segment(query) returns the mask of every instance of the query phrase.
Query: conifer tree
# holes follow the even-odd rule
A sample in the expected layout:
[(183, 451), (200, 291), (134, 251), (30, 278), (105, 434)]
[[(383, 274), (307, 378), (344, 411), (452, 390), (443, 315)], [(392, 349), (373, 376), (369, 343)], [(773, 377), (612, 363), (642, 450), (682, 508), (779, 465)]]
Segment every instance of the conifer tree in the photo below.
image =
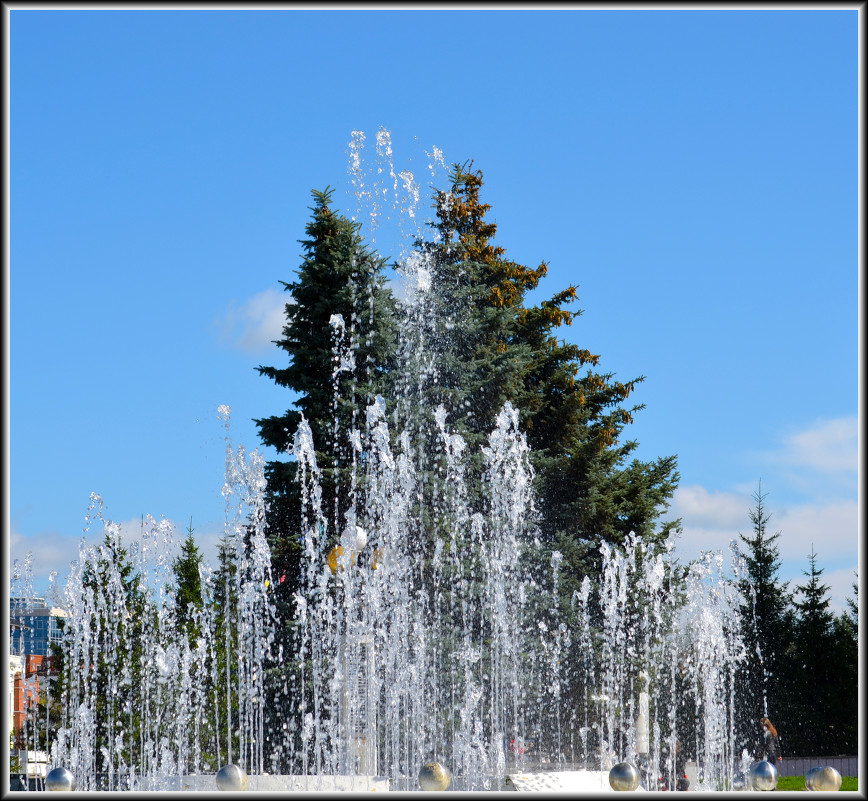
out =
[[(399, 425), (407, 427), (416, 446), (418, 472), (437, 474), (423, 458), (436, 460), (439, 449), (439, 436), (432, 412), (441, 405), (446, 413), (447, 428), (461, 435), (467, 446), (469, 498), (481, 504), (479, 488), (483, 466), (482, 449), (506, 400), (518, 401), (524, 373), (532, 357), (528, 346), (513, 340), (515, 322), (530, 272), (503, 259), (504, 249), (490, 244), (497, 227), (483, 218), (490, 205), (480, 202), (481, 174), (469, 171), (468, 165), (454, 166), (451, 176), (451, 189), (435, 193), (436, 224), (433, 239), (416, 241), (435, 288), (425, 296), (424, 346), (432, 363), (402, 365), (404, 375), (396, 376)], [(425, 479), (429, 496), (420, 505), (420, 518), (424, 520), (425, 509), (433, 506), (434, 482)], [(438, 535), (425, 524), (417, 534), (429, 549)]]
[[(299, 666), (295, 659), (295, 595), (301, 576), (301, 488), (296, 476), (296, 461), (287, 457), (302, 415), (311, 428), (322, 478), (323, 510), (330, 529), (325, 535), (334, 542), (346, 524), (347, 513), (353, 502), (351, 475), (353, 458), (349, 437), (350, 430), (364, 427), (364, 411), (378, 393), (386, 394), (383, 386), (397, 354), (394, 298), (386, 284), (383, 259), (366, 247), (359, 232), (360, 226), (332, 208), (332, 189), (312, 192), (314, 203), (305, 231), (302, 261), (294, 281), (280, 281), (289, 294), (281, 340), (274, 342), (288, 358), (284, 367), (259, 366), (259, 373), (298, 395), (293, 407), (282, 414), (255, 420), (262, 443), (276, 449), (279, 457), (266, 463), (266, 532), (272, 556), (273, 594), (278, 620), (282, 621), (274, 648), (284, 657), (266, 670), (267, 680), (275, 696), (294, 689)], [(297, 697), (288, 705), (267, 710), (274, 732), (286, 724), (286, 709), (295, 708)], [(364, 505), (363, 486), (356, 487), (356, 504)]]
[[(653, 554), (678, 521), (658, 524), (677, 483), (676, 456), (649, 462), (629, 460), (638, 443), (621, 437), (641, 405), (624, 405), (641, 377), (624, 383), (597, 369), (601, 357), (557, 337), (559, 327), (571, 324), (582, 312), (568, 307), (577, 300), (577, 287), (570, 286), (535, 306), (526, 299), (548, 273), (545, 261), (533, 269), (507, 259), (504, 248), (493, 243), (498, 226), (486, 218), (491, 206), (481, 201), (482, 173), (468, 164), (454, 165), (449, 188), (435, 193), (436, 229), (430, 241), (417, 242), (438, 290), (425, 297), (425, 311), (434, 334), (426, 344), (436, 352), (437, 370), (410, 378), (423, 391), (413, 400), (416, 407), (431, 410), (442, 403), (447, 412), (448, 426), (467, 441), (469, 497), (483, 500), (477, 491), (482, 471), (481, 448), (506, 400), (519, 410), (521, 428), (529, 443), (535, 476), (539, 546), (530, 545), (521, 560), (540, 579), (551, 574), (551, 552), (556, 549), (564, 556), (559, 563), (559, 623), (575, 624), (572, 598), (586, 575), (596, 581), (601, 567), (600, 543), (620, 545), (634, 531)], [(430, 550), (439, 533), (425, 523), (425, 510), (436, 503), (437, 481), (428, 481), (417, 519), (423, 523), (413, 535)], [(413, 431), (413, 441), (428, 441), (425, 453), (436, 454), (437, 435), (431, 422), (422, 422)], [(566, 687), (564, 696), (573, 707), (579, 705), (583, 687)], [(580, 659), (582, 655), (569, 653), (567, 660)]]
[(781, 715), (787, 716), (789, 697), (786, 693), (786, 670), (792, 623), (791, 597), (787, 582), (780, 582), (778, 574), (781, 565), (777, 543), (781, 532), (769, 534), (767, 525), (771, 517), (764, 504), (768, 494), (762, 492), (761, 481), (753, 497), (756, 505), (748, 511), (753, 528), (753, 536), (738, 535), (748, 550), (742, 553), (748, 574), (740, 581), (739, 589), (745, 601), (741, 609), (741, 631), (746, 647), (747, 659), (739, 675), (739, 710), (741, 715), (737, 723), (744, 748), (751, 748), (755, 741), (760, 717), (769, 717), (777, 723), (782, 723)]
[(817, 555), (812, 548), (808, 571), (802, 571), (808, 580), (796, 587), (797, 599), (794, 603), (796, 615), (792, 654), (794, 671), (786, 678), (791, 694), (790, 730), (787, 734), (794, 752), (799, 755), (830, 756), (857, 752), (857, 664), (858, 656), (851, 639), (844, 636), (830, 608), (829, 587), (821, 582), (823, 570), (817, 566)]
[(453, 166), (450, 189), (435, 193), (436, 241), (418, 243), (431, 264), (435, 281), (445, 290), (430, 299), (441, 330), (451, 332), (435, 344), (442, 367), (428, 402), (445, 404), (451, 426), (467, 440), (471, 454), (476, 453), (506, 399), (520, 410), (522, 428), (531, 448), (540, 513), (540, 531), (544, 542), (564, 552), (564, 594), (569, 598), (585, 576), (599, 572), (599, 543), (621, 544), (632, 530), (648, 543), (659, 543), (678, 522), (656, 525), (679, 480), (674, 455), (651, 462), (627, 461), (639, 443), (621, 439), (623, 431), (643, 405), (622, 406), (642, 377), (626, 382), (614, 381), (614, 374), (595, 371), (601, 357), (556, 337), (558, 327), (572, 324), (582, 311), (566, 308), (577, 299), (577, 288), (571, 285), (535, 307), (526, 303), (526, 296), (548, 273), (546, 262), (532, 269), (505, 258), (505, 249), (492, 243), (498, 226), (484, 218), (491, 206), (481, 202), (482, 172), (472, 170), (472, 163)]
[[(93, 710), (95, 754), (98, 773), (106, 771), (111, 749), (115, 748), (116, 730), (121, 729), (127, 732), (138, 732), (141, 723), (139, 706), (135, 702), (135, 692), (141, 679), (142, 638), (148, 622), (155, 620), (156, 612), (152, 602), (142, 590), (138, 574), (127, 549), (120, 544), (119, 534), (112, 535), (106, 530), (103, 543), (97, 552), (96, 559), (87, 559), (84, 564), (82, 582), (84, 587), (112, 599), (111, 604), (100, 611), (97, 621), (92, 622), (98, 641), (91, 679), (94, 683), (96, 703)], [(119, 675), (130, 670), (131, 680), (129, 686), (119, 681)], [(66, 664), (67, 675), (60, 685), (68, 684), (69, 672), (77, 666)], [(114, 651), (114, 661), (109, 661), (108, 654)], [(127, 695), (125, 699), (114, 694)]]
[(214, 754), (238, 753), (237, 735), (238, 697), (237, 685), (238, 677), (238, 607), (237, 578), (238, 568), (236, 548), (231, 536), (224, 534), (218, 543), (218, 565), (213, 575), (213, 589), (215, 656), (212, 675), (214, 704), (213, 711)]
[[(313, 192), (312, 218), (307, 225), (303, 259), (296, 282), (281, 282), (292, 298), (285, 306), (286, 320), (282, 339), (274, 343), (290, 357), (287, 367), (258, 367), (260, 374), (299, 394), (293, 408), (280, 415), (256, 420), (261, 440), (284, 455), (291, 445), (302, 413), (311, 427), (324, 480), (323, 495), (327, 520), (337, 529), (342, 528), (349, 500), (350, 428), (363, 422), (358, 417), (381, 389), (383, 381), (394, 359), (396, 348), (393, 298), (385, 283), (384, 260), (366, 248), (359, 233), (360, 226), (332, 209), (332, 189)], [(295, 475), (295, 463), (283, 457), (266, 463), (268, 509), (267, 528), (280, 604), (289, 603), (299, 572), (300, 495)], [(336, 334), (348, 340), (342, 343), (352, 354), (352, 365), (335, 363)], [(340, 314), (344, 321), (343, 333), (333, 325), (333, 316)], [(291, 614), (289, 608), (283, 608), (284, 618)]]
[(193, 536), (192, 518), (185, 539), (181, 546), (181, 552), (173, 561), (172, 568), (176, 583), (175, 596), (175, 618), (177, 628), (186, 632), (192, 645), (201, 631), (194, 618), (193, 612), (203, 606), (200, 570), (203, 558)]
[[(568, 308), (578, 297), (574, 285), (533, 306), (525, 298), (548, 273), (545, 262), (532, 269), (507, 259), (504, 248), (492, 243), (498, 226), (485, 217), (491, 206), (481, 201), (482, 173), (468, 164), (454, 166), (448, 189), (436, 192), (432, 237), (415, 242), (438, 290), (425, 295), (423, 346), (429, 360), (412, 361), (413, 331), (406, 334), (399, 354), (391, 296), (383, 285), (382, 260), (365, 250), (356, 226), (330, 209), (330, 192), (317, 193), (298, 281), (284, 284), (294, 298), (286, 307), (287, 322), (278, 345), (290, 355), (289, 368), (259, 367), (260, 373), (301, 394), (293, 409), (281, 416), (256, 420), (262, 440), (282, 452), (291, 441), (302, 411), (311, 425), (323, 479), (323, 497), (330, 526), (339, 529), (349, 499), (340, 489), (348, 487), (346, 442), (336, 438), (336, 432), (346, 432), (361, 408), (377, 392), (399, 400), (392, 408), (393, 434), (407, 429), (416, 454), (435, 461), (416, 460), (425, 480), (413, 515), (417, 529), (407, 533), (423, 554), (430, 554), (438, 537), (431, 514), (444, 488), (437, 486), (443, 453), (432, 411), (443, 405), (448, 427), (466, 440), (468, 496), (482, 513), (483, 446), (506, 400), (518, 409), (536, 473), (541, 549), (530, 555), (541, 570), (551, 571), (550, 551), (557, 547), (563, 554), (560, 584), (562, 610), (569, 615), (571, 595), (585, 575), (598, 575), (600, 542), (621, 544), (631, 531), (655, 548), (678, 522), (659, 524), (678, 480), (674, 455), (651, 462), (629, 461), (638, 443), (623, 439), (624, 430), (642, 406), (625, 404), (641, 377), (624, 383), (596, 370), (600, 357), (556, 337), (557, 328), (571, 324), (582, 312)], [(292, 621), (291, 595), (299, 572), (300, 504), (294, 462), (276, 461), (268, 463), (269, 529), (277, 582), (281, 617)], [(331, 315), (338, 313), (355, 325), (354, 370), (335, 372)]]
[[(836, 690), (831, 700), (832, 706), (829, 711), (831, 716), (836, 753), (856, 754), (858, 750), (858, 721), (857, 717), (858, 701), (859, 669), (858, 627), (855, 617), (846, 612), (835, 616), (833, 627), (833, 636), (836, 646), (831, 655), (833, 659)], [(848, 605), (852, 599), (847, 599)]]

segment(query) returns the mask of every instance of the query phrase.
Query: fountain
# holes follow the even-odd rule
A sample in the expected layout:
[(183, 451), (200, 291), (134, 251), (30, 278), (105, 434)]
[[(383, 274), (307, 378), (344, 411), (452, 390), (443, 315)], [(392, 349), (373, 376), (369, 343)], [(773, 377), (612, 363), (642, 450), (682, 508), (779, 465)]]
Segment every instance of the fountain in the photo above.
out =
[[(394, 415), (388, 399), (376, 397), (346, 433), (352, 468), (351, 504), (342, 521), (329, 520), (323, 510), (322, 476), (310, 427), (303, 418), (291, 445), (302, 489), (301, 529), (302, 569), (296, 605), (294, 654), (278, 646), (270, 550), (265, 537), (264, 462), (259, 453), (231, 446), (228, 406), (218, 411), (226, 426), (225, 537), (226, 567), (201, 569), (202, 603), (191, 608), (192, 631), (178, 625), (171, 573), (175, 533), (167, 521), (143, 520), (141, 536), (123, 563), (119, 527), (103, 517), (101, 498), (93, 496), (87, 524), (102, 523), (105, 541), (90, 546), (84, 538), (65, 590), (64, 714), (51, 754), (51, 765), (69, 769), (79, 789), (213, 789), (216, 785), (257, 789), (334, 789), (340, 776), (348, 789), (414, 789), (501, 790), (534, 772), (570, 772), (594, 777), (598, 791), (616, 766), (619, 786), (657, 788), (657, 776), (674, 777), (677, 743), (701, 766), (700, 789), (728, 786), (737, 772), (733, 714), (735, 669), (744, 657), (737, 617), (739, 600), (718, 553), (684, 568), (666, 551), (651, 552), (634, 536), (620, 549), (601, 545), (602, 577), (595, 587), (587, 577), (571, 601), (576, 626), (567, 627), (558, 609), (561, 554), (544, 546), (534, 525), (533, 473), (517, 410), (507, 403), (497, 416), (481, 449), (482, 476), (478, 486), (468, 477), (469, 447), (451, 425), (447, 409), (416, 404), (414, 377), (432, 368), (425, 311), (433, 287), (424, 255), (412, 250), (403, 256), (406, 389), (401, 401), (413, 414)], [(334, 315), (335, 376), (353, 365), (352, 322)], [(406, 170), (400, 177), (409, 198), (401, 224), (414, 219), (418, 190)], [(358, 163), (360, 139), (354, 135), (357, 196), (383, 197), (379, 191), (363, 190)], [(387, 137), (379, 136), (379, 157), (391, 156)], [(357, 500), (356, 487), (364, 485), (364, 504)]]

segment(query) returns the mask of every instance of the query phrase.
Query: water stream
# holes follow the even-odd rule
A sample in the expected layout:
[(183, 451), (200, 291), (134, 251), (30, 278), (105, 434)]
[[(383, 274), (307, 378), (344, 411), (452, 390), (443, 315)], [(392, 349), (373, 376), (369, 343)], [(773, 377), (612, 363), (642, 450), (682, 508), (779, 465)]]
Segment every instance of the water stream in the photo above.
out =
[[(264, 461), (259, 452), (231, 445), (228, 406), (218, 411), (226, 427), (225, 546), (236, 567), (234, 572), (207, 565), (201, 570), (202, 604), (191, 613), (196, 636), (177, 626), (171, 567), (179, 546), (171, 523), (144, 518), (138, 542), (128, 548), (128, 572), (119, 570), (120, 527), (103, 516), (102, 499), (92, 496), (88, 527), (63, 594), (66, 623), (63, 721), (50, 760), (73, 771), (80, 789), (161, 789), (179, 775), (210, 773), (232, 761), (251, 774), (388, 776), (393, 789), (416, 789), (420, 767), (434, 759), (447, 766), (465, 789), (500, 789), (506, 773), (524, 770), (605, 769), (624, 759), (642, 766), (649, 789), (674, 772), (677, 743), (701, 766), (700, 787), (716, 788), (739, 770), (733, 720), (735, 670), (744, 656), (737, 615), (739, 599), (719, 553), (683, 567), (667, 552), (651, 553), (634, 537), (621, 550), (602, 543), (600, 583), (585, 579), (565, 615), (559, 600), (563, 556), (540, 542), (532, 489), (533, 473), (517, 410), (507, 403), (494, 420), (479, 453), (472, 454), (445, 407), (425, 405), (425, 388), (436, 380), (444, 319), (432, 317), (438, 287), (425, 256), (408, 245), (419, 232), (419, 187), (410, 170), (396, 172), (387, 131), (378, 133), (375, 168), (364, 166), (364, 136), (356, 131), (350, 144), (351, 177), (360, 210), (367, 203), (372, 230), (391, 219), (401, 231), (402, 380), (396, 398), (375, 397), (335, 438), (347, 445), (350, 504), (342, 519), (328, 519), (313, 433), (303, 419), (291, 445), (302, 489), (301, 530), (302, 562), (292, 654), (278, 648), (270, 549), (265, 536)], [(354, 369), (358, 319), (332, 318), (335, 354), (334, 404), (340, 402), (340, 372)], [(127, 621), (141, 617), (141, 636), (131, 641)], [(471, 457), (481, 457), (481, 480), (469, 475)], [(641, 703), (649, 744), (636, 724)], [(275, 667), (297, 665), (289, 680)], [(435, 147), (428, 168), (444, 163)]]

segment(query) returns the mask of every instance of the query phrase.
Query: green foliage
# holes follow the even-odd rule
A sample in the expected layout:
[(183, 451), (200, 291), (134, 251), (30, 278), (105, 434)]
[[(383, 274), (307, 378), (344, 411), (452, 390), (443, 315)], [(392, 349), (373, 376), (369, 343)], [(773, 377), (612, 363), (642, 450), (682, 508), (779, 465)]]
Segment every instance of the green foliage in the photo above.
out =
[[(359, 233), (359, 225), (332, 209), (332, 190), (313, 191), (312, 216), (305, 229), (302, 262), (295, 281), (281, 283), (291, 296), (285, 307), (286, 316), (281, 339), (275, 343), (289, 359), (285, 367), (259, 366), (259, 373), (298, 395), (291, 409), (280, 415), (255, 420), (262, 442), (278, 451), (281, 457), (266, 463), (267, 501), (266, 534), (272, 554), (273, 596), (278, 619), (282, 622), (275, 648), (285, 656), (266, 671), (266, 678), (276, 697), (292, 686), (300, 666), (294, 661), (296, 624), (294, 595), (301, 577), (301, 489), (297, 479), (295, 461), (285, 458), (303, 414), (312, 429), (318, 466), (322, 469), (324, 512), (333, 539), (344, 526), (346, 514), (355, 499), (359, 505), (364, 505), (364, 486), (352, 487), (353, 456), (347, 434), (352, 428), (363, 424), (364, 409), (381, 393), (397, 353), (394, 299), (385, 283), (384, 260), (366, 247)], [(274, 705), (267, 711), (272, 717), (266, 725), (275, 732), (284, 729), (287, 705)], [(335, 361), (335, 348), (352, 354), (353, 360)], [(332, 324), (334, 314), (343, 317), (343, 332)], [(221, 656), (221, 673), (226, 671), (225, 657)]]
[(214, 655), (211, 674), (212, 678), (214, 753), (226, 755), (230, 752), (237, 755), (239, 750), (238, 731), (238, 701), (237, 686), (239, 669), (237, 656), (239, 647), (237, 619), (238, 599), (236, 580), (238, 565), (235, 543), (225, 534), (218, 543), (218, 565), (213, 578)]
[(794, 604), (796, 615), (790, 657), (793, 670), (787, 678), (790, 692), (789, 705), (790, 727), (788, 741), (796, 754), (831, 755), (857, 752), (858, 668), (857, 644), (848, 621), (830, 611), (829, 587), (821, 582), (823, 570), (817, 566), (817, 554), (812, 550), (809, 559), (809, 571), (803, 571), (808, 581), (797, 586)]
[[(534, 305), (526, 299), (548, 273), (546, 262), (532, 269), (507, 259), (504, 248), (494, 244), (497, 224), (485, 218), (491, 207), (481, 201), (482, 173), (468, 164), (454, 165), (447, 190), (437, 190), (431, 236), (415, 243), (437, 291), (427, 294), (421, 328), (407, 327), (398, 341), (393, 300), (383, 284), (383, 261), (365, 250), (356, 226), (331, 209), (331, 192), (316, 192), (297, 281), (282, 284), (292, 293), (282, 339), (275, 344), (290, 356), (287, 368), (259, 367), (259, 372), (300, 395), (291, 411), (256, 421), (263, 442), (283, 452), (292, 440), (302, 413), (310, 424), (323, 477), (324, 512), (333, 536), (344, 527), (353, 463), (345, 435), (376, 392), (388, 399), (392, 434), (407, 430), (416, 470), (424, 478), (408, 534), (423, 557), (432, 555), (437, 539), (446, 540), (447, 515), (433, 513), (449, 495), (441, 433), (431, 413), (442, 404), (448, 431), (460, 434), (467, 445), (465, 475), (472, 512), (486, 512), (480, 487), (484, 470), (483, 447), (506, 401), (518, 409), (535, 476), (538, 540), (521, 558), (542, 578), (551, 574), (551, 550), (560, 549), (560, 613), (570, 625), (571, 597), (585, 576), (598, 576), (600, 545), (604, 541), (620, 546), (633, 531), (653, 550), (679, 522), (660, 522), (678, 481), (675, 455), (644, 463), (632, 457), (638, 443), (623, 436), (641, 406), (627, 401), (643, 376), (623, 383), (613, 373), (597, 371), (600, 356), (557, 338), (558, 328), (571, 324), (582, 312), (569, 307), (578, 299), (573, 285)], [(282, 642), (288, 654), (294, 617), (292, 596), (300, 574), (300, 493), (292, 461), (272, 461), (267, 468), (269, 502), (268, 527), (277, 591), (278, 614), (285, 623)], [(356, 360), (353, 370), (336, 370), (331, 315), (339, 313), (347, 320)], [(358, 506), (364, 508), (362, 453), (356, 471)], [(286, 677), (294, 670), (287, 660)]]
[[(568, 308), (578, 297), (574, 285), (533, 306), (525, 298), (547, 274), (546, 262), (532, 269), (507, 259), (504, 248), (492, 243), (498, 226), (485, 218), (491, 206), (481, 201), (482, 175), (471, 163), (453, 166), (449, 189), (436, 191), (432, 239), (415, 243), (440, 290), (426, 297), (426, 316), (432, 321), (424, 345), (436, 361), (437, 369), (405, 359), (400, 372), (393, 369), (398, 355), (393, 300), (383, 284), (382, 260), (366, 251), (355, 225), (331, 209), (331, 191), (316, 192), (297, 281), (282, 285), (293, 294), (279, 346), (291, 357), (287, 368), (259, 367), (259, 373), (300, 394), (294, 408), (283, 415), (256, 420), (263, 442), (283, 452), (289, 444), (303, 412), (311, 426), (323, 475), (324, 510), (330, 525), (340, 531), (349, 501), (347, 470), (352, 462), (345, 432), (377, 391), (391, 398), (411, 386), (416, 393), (405, 406), (396, 409), (399, 426), (409, 429), (416, 454), (437, 452), (440, 435), (429, 413), (444, 405), (449, 428), (467, 442), (469, 497), (476, 498), (483, 466), (481, 448), (506, 400), (520, 410), (522, 428), (530, 443), (540, 512), (539, 526), (543, 544), (566, 552), (564, 595), (569, 598), (583, 577), (599, 570), (598, 545), (603, 541), (621, 545), (630, 532), (658, 545), (678, 521), (657, 525), (678, 481), (674, 455), (651, 462), (629, 461), (638, 444), (622, 435), (641, 405), (624, 405), (642, 377), (623, 383), (595, 369), (601, 357), (557, 338), (557, 328), (572, 323), (582, 312)], [(299, 493), (292, 461), (269, 462), (269, 528), (276, 577), (287, 576), (277, 599), (290, 599), (299, 571)], [(354, 370), (335, 372), (332, 314), (339, 314), (352, 323), (351, 339), (356, 354)], [(421, 545), (429, 550), (439, 533), (431, 529), (427, 501), (419, 504)], [(416, 468), (436, 473), (438, 467), (419, 463)]]
[(179, 631), (185, 631), (192, 645), (201, 633), (201, 627), (196, 618), (196, 612), (201, 612), (203, 604), (200, 570), (203, 558), (193, 536), (192, 518), (179, 555), (171, 564), (176, 583), (175, 594), (175, 624)]
[(771, 516), (767, 511), (761, 485), (753, 497), (757, 505), (749, 513), (754, 530), (752, 538), (739, 534), (746, 549), (743, 555), (747, 571), (739, 587), (746, 601), (742, 609), (742, 632), (748, 657), (738, 676), (737, 707), (741, 712), (736, 728), (745, 748), (756, 742), (759, 717), (769, 716), (779, 733), (783, 756), (830, 756), (857, 753), (858, 630), (855, 619), (855, 600), (848, 603), (849, 613), (834, 615), (830, 609), (829, 587), (821, 582), (823, 570), (817, 566), (817, 555), (813, 550), (808, 558), (807, 580), (790, 593), (788, 585), (777, 578), (780, 562), (777, 541), (781, 533), (769, 535), (767, 525)]
[(767, 525), (771, 517), (765, 506), (766, 493), (762, 493), (761, 482), (753, 496), (756, 505), (748, 512), (753, 528), (753, 536), (738, 535), (745, 548), (742, 552), (747, 572), (738, 587), (746, 603), (741, 607), (741, 632), (747, 651), (747, 659), (739, 672), (738, 691), (740, 717), (737, 724), (743, 747), (752, 748), (755, 742), (760, 718), (769, 716), (777, 726), (788, 702), (786, 653), (792, 636), (792, 599), (787, 583), (779, 580), (780, 563), (778, 541), (781, 532), (769, 534)]
[(779, 731), (783, 756), (827, 756), (857, 752), (857, 733), (858, 641), (854, 618), (847, 614), (835, 615), (830, 611), (829, 587), (821, 582), (823, 570), (817, 566), (817, 554), (811, 550), (806, 582), (797, 586), (793, 594), (778, 578), (780, 563), (777, 541), (781, 532), (769, 535), (767, 527), (770, 518), (761, 486), (753, 496), (756, 504), (750, 513), (754, 536), (739, 535), (746, 550), (742, 553), (747, 570), (739, 588), (746, 601), (742, 608), (742, 634), (747, 650), (747, 659), (738, 676), (737, 707), (741, 713), (736, 728), (744, 746), (750, 748), (757, 738), (758, 722), (761, 717), (768, 716)]
[[(599, 549), (602, 541), (621, 547), (633, 531), (653, 553), (680, 522), (660, 520), (678, 482), (675, 455), (646, 463), (630, 457), (639, 444), (624, 437), (624, 430), (644, 406), (627, 402), (642, 377), (621, 383), (611, 372), (598, 371), (600, 356), (558, 338), (559, 327), (572, 325), (582, 311), (569, 308), (577, 299), (577, 286), (570, 286), (535, 306), (527, 301), (527, 293), (538, 288), (549, 270), (545, 262), (531, 269), (506, 258), (505, 249), (492, 243), (498, 227), (485, 218), (491, 207), (481, 201), (482, 175), (469, 164), (453, 166), (449, 189), (435, 193), (437, 219), (433, 241), (416, 242), (431, 271), (433, 285), (446, 289), (426, 297), (426, 315), (433, 317), (432, 331), (424, 344), (435, 353), (437, 372), (412, 376), (408, 383), (423, 390), (411, 402), (429, 416), (410, 426), (413, 442), (427, 442), (424, 453), (437, 454), (438, 434), (430, 420), (430, 410), (442, 404), (447, 412), (448, 427), (460, 434), (468, 445), (467, 478), (470, 498), (478, 498), (483, 466), (481, 449), (501, 408), (508, 400), (520, 412), (520, 427), (527, 439), (535, 480), (537, 542), (522, 556), (523, 561), (547, 584), (552, 550), (560, 551), (558, 621), (575, 630), (573, 596), (587, 575), (595, 582), (601, 570)], [(429, 551), (439, 533), (426, 523), (425, 510), (433, 506), (440, 491), (435, 466), (417, 517), (421, 524), (414, 535)], [(582, 702), (579, 689), (584, 678), (578, 676), (565, 691), (573, 708)], [(568, 661), (579, 664), (583, 658), (574, 639)], [(417, 463), (417, 471), (433, 468)]]
[(642, 377), (626, 382), (614, 381), (614, 374), (595, 371), (601, 357), (557, 338), (556, 329), (571, 324), (582, 312), (565, 308), (577, 299), (577, 287), (571, 286), (538, 305), (526, 304), (526, 293), (537, 288), (549, 269), (544, 261), (534, 270), (505, 258), (505, 249), (491, 243), (498, 227), (484, 218), (491, 206), (481, 202), (482, 173), (468, 164), (454, 166), (449, 190), (436, 192), (436, 241), (418, 243), (432, 265), (434, 282), (450, 290), (430, 299), (439, 328), (452, 332), (435, 343), (439, 368), (427, 405), (444, 403), (450, 425), (467, 440), (469, 453), (476, 454), (506, 400), (518, 407), (535, 468), (541, 540), (564, 551), (565, 597), (570, 598), (584, 575), (596, 575), (599, 569), (598, 545), (603, 541), (621, 545), (632, 530), (647, 542), (660, 543), (678, 521), (654, 529), (678, 482), (675, 456), (647, 463), (627, 460), (638, 444), (633, 440), (621, 441), (623, 431), (642, 405), (622, 406)]
[[(88, 677), (95, 702), (96, 772), (108, 772), (109, 766), (105, 756), (115, 748), (116, 733), (137, 731), (141, 721), (141, 705), (138, 694), (142, 685), (142, 642), (146, 629), (153, 624), (156, 612), (152, 602), (143, 590), (137, 573), (127, 550), (121, 545), (119, 531), (107, 531), (96, 559), (85, 562), (82, 582), (84, 587), (105, 598), (107, 602), (91, 620), (92, 629), (97, 635), (93, 670)], [(131, 753), (125, 748), (121, 758), (128, 762)], [(75, 689), (65, 680), (64, 690), (69, 693)]]
[[(312, 218), (307, 225), (302, 264), (296, 282), (281, 282), (292, 298), (285, 306), (286, 318), (282, 339), (274, 343), (290, 357), (287, 367), (258, 367), (259, 373), (299, 395), (293, 407), (282, 415), (255, 420), (263, 443), (284, 454), (290, 446), (302, 413), (311, 427), (323, 476), (323, 495), (327, 520), (340, 530), (350, 501), (350, 446), (346, 435), (359, 414), (381, 389), (385, 377), (393, 363), (396, 350), (394, 300), (385, 284), (384, 261), (366, 248), (358, 232), (359, 226), (331, 208), (332, 190), (313, 191)], [(300, 570), (300, 498), (294, 462), (281, 459), (266, 463), (268, 505), (267, 530), (272, 551), (274, 573), (279, 583), (277, 599), (284, 617), (291, 616), (291, 600)], [(335, 330), (330, 320), (339, 313), (346, 324), (345, 334), (356, 358), (353, 369), (341, 370), (334, 360)]]

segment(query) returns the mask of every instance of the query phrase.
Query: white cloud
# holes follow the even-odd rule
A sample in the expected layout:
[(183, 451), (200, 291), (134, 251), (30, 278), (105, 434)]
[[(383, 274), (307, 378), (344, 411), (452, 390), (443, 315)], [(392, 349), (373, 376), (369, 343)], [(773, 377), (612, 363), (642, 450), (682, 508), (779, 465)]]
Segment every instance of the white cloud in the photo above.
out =
[(220, 340), (233, 348), (257, 355), (271, 346), (273, 342), (280, 339), (285, 321), (285, 305), (293, 302), (292, 298), (287, 292), (274, 288), (268, 288), (239, 305), (234, 300), (216, 322)]
[(779, 456), (781, 461), (827, 473), (855, 472), (857, 468), (858, 448), (858, 422), (856, 416), (819, 421), (810, 429), (792, 434), (785, 439), (784, 446)]
[(748, 497), (733, 493), (710, 491), (700, 485), (681, 486), (676, 490), (670, 509), (670, 517), (681, 517), (682, 529), (675, 541), (675, 555), (683, 561), (687, 561), (698, 558), (704, 551), (722, 551), (728, 559), (730, 542), (738, 537), (739, 531), (749, 531), (747, 512), (750, 502)]
[(770, 523), (774, 532), (781, 531), (780, 543), (782, 559), (799, 560), (806, 565), (812, 546), (818, 557), (818, 562), (831, 562), (851, 558), (855, 564), (858, 551), (858, 505), (855, 500), (818, 505), (805, 504), (784, 509), (774, 516)]
[[(803, 561), (811, 551), (812, 543), (819, 557), (830, 562), (845, 559), (856, 560), (858, 548), (858, 506), (856, 501), (843, 501), (824, 504), (807, 504), (778, 508), (767, 498), (764, 505), (766, 512), (772, 514), (767, 526), (767, 534), (772, 535), (781, 532), (777, 543), (783, 561)], [(678, 553), (684, 558), (695, 558), (701, 551), (727, 549), (730, 540), (737, 539), (739, 533), (752, 537), (753, 527), (748, 514), (755, 505), (755, 500), (749, 495), (732, 492), (710, 491), (700, 485), (680, 486), (674, 495), (671, 511), (672, 517), (682, 517), (683, 531), (678, 543)]]
[(857, 489), (858, 455), (858, 421), (856, 415), (833, 419), (816, 421), (804, 430), (791, 432), (785, 435), (780, 445), (770, 450), (753, 454), (757, 461), (773, 469), (776, 483), (780, 486), (787, 485), (809, 497), (820, 498), (840, 497), (854, 494)]
[(710, 491), (701, 485), (682, 485), (676, 490), (671, 511), (673, 516), (682, 517), (692, 527), (707, 527), (730, 530), (742, 525), (747, 518), (747, 510), (751, 504), (750, 497), (738, 493), (718, 491)]

